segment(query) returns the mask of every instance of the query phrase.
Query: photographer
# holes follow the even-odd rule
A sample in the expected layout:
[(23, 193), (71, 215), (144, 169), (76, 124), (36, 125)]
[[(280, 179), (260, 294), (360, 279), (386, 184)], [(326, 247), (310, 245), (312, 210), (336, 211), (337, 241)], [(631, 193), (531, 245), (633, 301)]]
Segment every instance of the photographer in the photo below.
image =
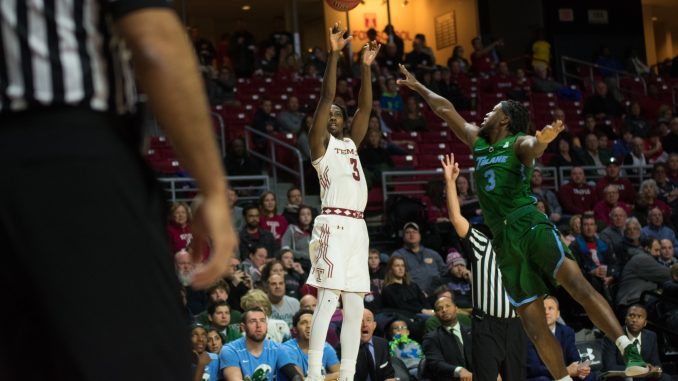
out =
[(230, 273), (225, 279), (230, 288), (227, 300), (232, 312), (241, 311), (240, 305), (242, 296), (246, 294), (252, 287), (252, 283), (248, 273), (244, 272), (240, 259), (233, 257), (231, 260), (231, 267), (232, 271)]

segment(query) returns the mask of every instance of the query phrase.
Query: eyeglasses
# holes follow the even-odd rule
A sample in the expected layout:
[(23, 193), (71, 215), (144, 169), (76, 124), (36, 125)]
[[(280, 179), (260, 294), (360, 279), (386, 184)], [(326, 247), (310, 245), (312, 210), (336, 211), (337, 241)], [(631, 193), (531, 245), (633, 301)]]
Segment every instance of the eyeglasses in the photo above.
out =
[(395, 331), (400, 331), (405, 330), (409, 327), (405, 326), (396, 326), (391, 328)]

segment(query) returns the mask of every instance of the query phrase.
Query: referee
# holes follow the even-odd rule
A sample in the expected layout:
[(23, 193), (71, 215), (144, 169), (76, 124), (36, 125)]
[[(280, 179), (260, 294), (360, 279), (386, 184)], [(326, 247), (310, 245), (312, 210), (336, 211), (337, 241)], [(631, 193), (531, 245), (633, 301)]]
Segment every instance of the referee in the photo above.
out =
[(135, 123), (136, 77), (184, 165), (197, 180), (203, 195), (194, 225), (200, 243), (209, 235), (213, 258), (194, 277), (194, 287), (204, 287), (221, 276), (236, 245), (226, 195), (226, 182), (212, 131), (209, 111), (193, 50), (178, 19), (165, 0), (1, 0), (0, 5), (0, 166), (3, 178), (0, 188), (0, 239), (1, 255), (0, 285), (4, 322), (0, 331), (0, 380), (34, 380), (48, 378), (63, 380), (186, 380), (191, 378), (189, 333), (182, 315), (179, 287), (165, 233), (165, 201), (160, 188), (140, 156), (140, 126)]
[(461, 240), (465, 253), (471, 253), (469, 260), (472, 271), (472, 296), (473, 302), (472, 325), (472, 347), (474, 378), (481, 381), (496, 381), (499, 373), (504, 381), (522, 381), (526, 379), (526, 342), (521, 323), (503, 287), (501, 274), (496, 263), (496, 255), (488, 238), (489, 230), (482, 225), (472, 227), (469, 222), (461, 215), (456, 186), (456, 180), (459, 175), (458, 163), (454, 163), (454, 154), (446, 156), (442, 164), (444, 170), (449, 218)]

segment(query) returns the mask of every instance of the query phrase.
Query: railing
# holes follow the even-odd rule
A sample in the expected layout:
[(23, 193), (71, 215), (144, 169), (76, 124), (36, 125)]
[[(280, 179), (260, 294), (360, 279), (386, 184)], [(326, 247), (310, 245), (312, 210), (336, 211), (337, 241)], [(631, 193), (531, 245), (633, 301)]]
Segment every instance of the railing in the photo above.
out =
[[(569, 86), (568, 79), (573, 78), (579, 80), (583, 80), (585, 77), (580, 76), (576, 73), (567, 72), (567, 63), (572, 63), (588, 67), (588, 78), (593, 86), (595, 80), (594, 69), (602, 69), (614, 73), (618, 89), (623, 90), (620, 86), (620, 77), (626, 77), (636, 79), (643, 85), (643, 91), (642, 95), (647, 95), (647, 83), (643, 77), (635, 75), (629, 72), (603, 66), (593, 63), (566, 56), (561, 57), (561, 66), (564, 84)], [(633, 93), (627, 90), (626, 90), (626, 92)], [(594, 86), (591, 87), (593, 91)]]
[[(302, 198), (306, 197), (305, 186), (305, 178), (303, 160), (301, 153), (297, 148), (281, 140), (252, 128), (246, 125), (245, 130), (246, 147), (252, 147), (250, 134), (253, 134), (263, 138), (267, 141), (270, 152), (270, 157), (250, 149), (249, 154), (271, 165), (274, 184), (278, 185), (278, 168), (299, 178), (300, 189), (302, 194)], [(285, 164), (278, 162), (276, 158), (276, 147), (278, 146), (289, 150), (296, 156), (298, 169), (291, 168)]]
[(221, 156), (224, 157), (226, 156), (226, 143), (225, 130), (223, 118), (219, 114), (215, 112), (211, 112), (211, 116), (215, 118), (218, 123), (219, 133), (218, 140), (219, 138), (219, 143), (221, 151)]
[[(401, 195), (419, 197), (425, 195), (425, 185), (432, 180), (442, 180), (442, 169), (434, 170), (421, 170), (387, 171), (382, 172), (382, 187), (384, 206), (390, 196)], [(539, 167), (542, 177), (542, 188), (556, 191), (569, 181), (570, 170), (574, 167)], [(628, 179), (633, 183), (638, 184), (651, 177), (652, 166), (648, 165), (639, 167), (626, 165), (621, 167), (621, 176)], [(580, 166), (585, 171), (588, 183), (594, 183), (605, 175), (605, 167), (589, 166)], [(469, 181), (470, 188), (475, 194), (476, 186), (473, 174), (474, 168), (467, 168), (460, 171)]]
[[(259, 196), (264, 192), (270, 190), (269, 176), (260, 175), (256, 176), (228, 176), (229, 185), (239, 193), (239, 200), (244, 201), (258, 202)], [(167, 195), (167, 201), (174, 202), (180, 201), (189, 202), (195, 197), (199, 190), (193, 178), (181, 177), (167, 177), (165, 178), (158, 178), (162, 185)]]

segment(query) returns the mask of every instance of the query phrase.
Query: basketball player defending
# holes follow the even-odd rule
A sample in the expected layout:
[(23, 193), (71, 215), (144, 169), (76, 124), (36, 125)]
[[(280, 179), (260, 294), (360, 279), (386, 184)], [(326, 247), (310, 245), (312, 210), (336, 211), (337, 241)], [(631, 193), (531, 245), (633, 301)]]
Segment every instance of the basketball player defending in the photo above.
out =
[(318, 174), (321, 190), (322, 213), (315, 219), (310, 248), (312, 266), (307, 283), (318, 289), (318, 302), (312, 321), (308, 359), (308, 380), (323, 380), (321, 373), (323, 348), (330, 319), (337, 307), (340, 294), (342, 299), (344, 314), (340, 339), (341, 347), (340, 381), (352, 381), (355, 373), (356, 358), (358, 353), (363, 312), (363, 297), (369, 290), (369, 276), (367, 263), (369, 239), (363, 213), (367, 200), (367, 188), (357, 149), (366, 134), (372, 105), (371, 65), (378, 53), (379, 45), (374, 43), (365, 46), (362, 51), (362, 77), (358, 108), (348, 129), (346, 111), (333, 103), (335, 95), (337, 62), (341, 51), (351, 38), (343, 38), (344, 32), (337, 23), (330, 31), (331, 50), (324, 76), (320, 98), (309, 135), (312, 163)]
[(398, 80), (398, 84), (406, 86), (420, 94), (439, 117), (446, 121), (457, 137), (471, 148), (475, 165), (474, 176), (484, 217), (494, 236), (493, 243), (506, 290), (521, 319), (524, 328), (553, 377), (557, 380), (571, 380), (565, 367), (561, 348), (546, 323), (543, 299), (549, 288), (560, 284), (583, 306), (591, 320), (613, 341), (624, 355), (627, 376), (631, 377), (647, 373), (648, 369), (640, 355), (636, 341), (632, 343), (624, 334), (621, 327), (608, 303), (585, 279), (568, 248), (564, 245), (556, 228), (545, 215), (537, 210), (530, 189), (531, 172), (535, 161), (564, 128), (561, 121), (545, 127), (534, 136), (526, 135), (528, 124), (528, 112), (521, 103), (513, 101), (502, 101), (487, 113), (480, 127), (466, 122), (449, 101), (433, 93), (420, 83), (401, 65), (400, 69), (405, 78)]

